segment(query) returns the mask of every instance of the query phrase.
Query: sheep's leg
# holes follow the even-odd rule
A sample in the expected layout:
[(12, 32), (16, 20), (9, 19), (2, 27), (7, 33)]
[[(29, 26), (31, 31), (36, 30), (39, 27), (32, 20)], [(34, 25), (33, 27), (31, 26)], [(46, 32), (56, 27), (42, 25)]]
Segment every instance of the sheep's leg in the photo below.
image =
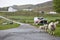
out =
[(51, 35), (54, 35), (54, 31), (51, 31)]
[(45, 32), (48, 32), (48, 28), (46, 26), (45, 28)]
[(51, 34), (51, 31), (49, 31), (49, 34)]
[(52, 32), (53, 35), (56, 33)]
[(53, 31), (51, 31), (51, 35), (53, 35)]
[(46, 30), (44, 31), (49, 33), (48, 29), (44, 29)]
[(52, 35), (52, 31), (50, 29), (48, 33), (51, 35)]

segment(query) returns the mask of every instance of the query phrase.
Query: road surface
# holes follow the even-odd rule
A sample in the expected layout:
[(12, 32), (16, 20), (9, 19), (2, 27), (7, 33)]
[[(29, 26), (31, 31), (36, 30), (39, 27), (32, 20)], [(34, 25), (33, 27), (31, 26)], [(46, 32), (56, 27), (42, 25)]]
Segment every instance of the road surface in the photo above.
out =
[(50, 35), (42, 30), (40, 30), (36, 28), (35, 27), (28, 24), (23, 24), (17, 28), (10, 29), (6, 30), (0, 30), (0, 40), (60, 40), (60, 38), (59, 37), (55, 37)]

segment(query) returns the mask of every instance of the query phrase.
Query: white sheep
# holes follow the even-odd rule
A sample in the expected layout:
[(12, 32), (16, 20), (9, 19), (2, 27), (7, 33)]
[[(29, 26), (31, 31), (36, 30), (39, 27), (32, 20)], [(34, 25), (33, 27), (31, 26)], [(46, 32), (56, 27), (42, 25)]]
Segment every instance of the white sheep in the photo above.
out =
[(58, 24), (58, 20), (57, 22), (53, 23), (55, 22), (51, 22), (48, 26), (48, 30), (51, 32), (48, 33), (54, 34), (55, 28), (56, 30), (56, 24)]
[(49, 25), (45, 24), (44, 25), (39, 27), (39, 29), (43, 29), (47, 30), (48, 26)]
[(34, 17), (34, 24), (38, 25), (40, 21), (38, 18), (39, 17)]
[(50, 32), (48, 33), (54, 34), (54, 32), (56, 28), (56, 25), (60, 22), (58, 21), (54, 22), (52, 22), (48, 24), (44, 24), (44, 25), (39, 27), (39, 29), (44, 29), (47, 33), (48, 29)]
[(54, 27), (55, 29), (56, 27), (56, 25), (60, 22), (58, 21), (54, 22), (51, 22), (48, 26), (49, 29), (53, 28), (52, 27), (51, 25), (55, 26)]
[(44, 24), (44, 28), (47, 33), (48, 28), (48, 24)]
[(44, 26), (40, 26), (39, 29), (44, 29), (45, 27)]

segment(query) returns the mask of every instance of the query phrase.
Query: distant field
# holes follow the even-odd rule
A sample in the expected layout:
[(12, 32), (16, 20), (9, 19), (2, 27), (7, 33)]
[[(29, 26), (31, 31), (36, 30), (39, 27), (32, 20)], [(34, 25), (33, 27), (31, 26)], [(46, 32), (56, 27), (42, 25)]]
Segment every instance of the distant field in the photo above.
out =
[[(16, 16), (9, 16), (8, 18), (15, 20), (22, 22), (24, 22), (25, 24), (26, 20), (29, 24), (29, 22), (32, 23), (34, 22), (34, 17), (36, 17), (36, 16), (32, 15), (34, 16), (21, 16), (23, 15), (18, 16), (14, 15)], [(41, 15), (37, 16), (37, 17), (43, 17), (49, 21), (53, 20), (60, 19), (60, 14), (50, 15), (52, 14), (45, 14), (42, 16)]]
[(33, 22), (34, 17), (43, 17), (47, 19), (48, 21), (58, 19), (60, 19), (60, 14), (53, 14), (55, 15), (51, 14), (45, 14), (47, 13), (43, 14), (38, 12), (30, 11), (32, 12), (28, 11), (20, 11), (18, 12), (0, 12), (0, 15), (4, 16), (13, 20), (14, 20), (25, 23), (33, 23), (34, 21)]

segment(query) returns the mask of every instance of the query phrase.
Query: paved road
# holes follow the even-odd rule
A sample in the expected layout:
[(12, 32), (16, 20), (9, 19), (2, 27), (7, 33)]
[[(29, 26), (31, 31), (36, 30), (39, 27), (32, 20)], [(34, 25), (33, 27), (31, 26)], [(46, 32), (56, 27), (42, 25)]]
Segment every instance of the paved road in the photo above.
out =
[(0, 30), (0, 40), (60, 40), (60, 38), (58, 37), (54, 37), (50, 35), (42, 30), (38, 30), (38, 29), (28, 24), (22, 24), (20, 27), (12, 29), (4, 30)]

